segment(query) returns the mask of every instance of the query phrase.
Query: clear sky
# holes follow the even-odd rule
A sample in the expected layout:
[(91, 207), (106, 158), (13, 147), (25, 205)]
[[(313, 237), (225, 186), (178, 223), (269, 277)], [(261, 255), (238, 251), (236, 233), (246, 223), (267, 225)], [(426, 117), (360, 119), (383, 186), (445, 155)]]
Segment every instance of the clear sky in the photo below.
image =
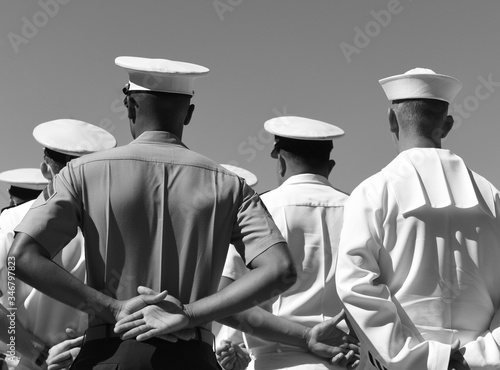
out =
[[(338, 163), (329, 179), (337, 187), (349, 193), (362, 180), (378, 171), (397, 154), (387, 123), (387, 102), (377, 80), (419, 66), (459, 78), (464, 86), (451, 108), (457, 125), (444, 143), (445, 147), (462, 156), (470, 167), (500, 187), (498, 164), (500, 157), (498, 108), (500, 101), (500, 2), (496, 0), (368, 0), (275, 0), (261, 1), (239, 0), (117, 0), (95, 1), (60, 0), (2, 0), (0, 7), (0, 100), (2, 133), (0, 137), (0, 171), (21, 167), (39, 167), (42, 151), (32, 136), (33, 127), (45, 121), (62, 118), (80, 119), (103, 127), (116, 136), (119, 146), (131, 142), (128, 123), (123, 106), (121, 89), (127, 81), (127, 73), (113, 63), (121, 55), (163, 58), (201, 64), (212, 70), (209, 75), (197, 80), (193, 102), (196, 106), (192, 122), (184, 131), (184, 141), (190, 148), (219, 162), (237, 164), (255, 173), (260, 180), (255, 190), (264, 191), (277, 186), (274, 160), (269, 156), (273, 139), (262, 130), (264, 121), (280, 115), (297, 115), (325, 121), (343, 128), (347, 135), (335, 141), (332, 156)], [(0, 188), (0, 203), (7, 204), (7, 185)]]

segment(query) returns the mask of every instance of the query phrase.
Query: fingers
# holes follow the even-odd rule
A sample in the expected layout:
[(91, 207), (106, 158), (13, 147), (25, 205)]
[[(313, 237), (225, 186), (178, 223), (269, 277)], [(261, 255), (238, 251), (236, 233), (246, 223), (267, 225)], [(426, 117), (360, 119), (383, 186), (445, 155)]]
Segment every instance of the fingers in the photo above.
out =
[(137, 326), (137, 321), (143, 319), (143, 314), (141, 311), (137, 311), (132, 314), (128, 315), (125, 317), (119, 320), (115, 325), (114, 332), (117, 333), (123, 332), (133, 326)]
[(355, 361), (347, 365), (347, 369), (350, 370), (356, 369), (358, 366), (360, 362), (359, 358), (358, 360), (357, 358)]
[(148, 332), (151, 328), (146, 324), (142, 324), (133, 327), (127, 331), (122, 334), (120, 336), (122, 340), (132, 339), (135, 338), (139, 341), (138, 336)]
[(341, 361), (344, 359), (345, 355), (344, 353), (338, 353), (338, 354), (332, 357), (331, 361), (330, 361), (332, 365), (340, 365)]
[(47, 370), (51, 370), (68, 369), (71, 365), (79, 353), (81, 348), (74, 348), (69, 351), (60, 354), (51, 359), (48, 359), (47, 362), (48, 365)]
[(358, 348), (360, 345), (358, 338), (350, 335), (346, 335), (342, 337), (342, 339), (347, 345), (353, 347), (350, 349), (354, 349), (354, 347)]
[(345, 353), (346, 355), (350, 350), (342, 347), (338, 347), (332, 346), (319, 342), (318, 342), (312, 347), (314, 348), (310, 348), (311, 351), (318, 356), (323, 357), (331, 358), (336, 356), (340, 354), (344, 355), (340, 357), (344, 358)]
[(72, 358), (67, 360), (66, 360), (63, 362), (62, 362), (55, 364), (48, 365), (47, 370), (54, 370), (69, 369), (69, 368), (72, 364), (73, 360)]
[[(133, 314), (126, 317), (115, 324), (114, 331), (115, 333), (120, 334), (121, 332), (121, 339), (126, 340), (124, 339), (129, 339), (133, 338), (147, 330), (147, 326), (142, 314), (136, 315), (140, 312), (137, 312)], [(138, 319), (132, 320), (135, 316)], [(127, 319), (130, 318), (130, 321)]]
[(65, 331), (69, 339), (73, 339), (78, 337), (79, 335), (74, 329), (70, 328), (66, 328)]
[(161, 293), (156, 291), (148, 287), (143, 286), (139, 286), (137, 289), (137, 291), (139, 294), (150, 295), (156, 295)]
[(219, 357), (219, 362), (222, 367), (226, 370), (234, 369), (233, 368), (234, 364), (236, 360), (234, 349), (231, 345), (227, 350), (221, 352), (221, 354)]
[(152, 328), (147, 329), (143, 327), (142, 328), (142, 333), (136, 336), (136, 340), (139, 341), (144, 341), (152, 338), (158, 336), (163, 335), (159, 329), (150, 329)]
[(166, 298), (168, 294), (166, 290), (162, 292), (154, 294), (155, 295), (150, 294), (144, 295), (141, 296), (144, 302), (150, 305), (152, 304), (156, 304), (161, 302)]

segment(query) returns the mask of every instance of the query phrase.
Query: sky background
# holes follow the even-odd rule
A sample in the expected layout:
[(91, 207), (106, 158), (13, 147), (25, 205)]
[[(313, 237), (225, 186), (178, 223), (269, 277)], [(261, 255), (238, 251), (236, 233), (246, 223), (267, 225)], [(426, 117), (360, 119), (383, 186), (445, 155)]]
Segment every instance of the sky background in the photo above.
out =
[[(270, 157), (273, 138), (263, 130), (264, 121), (282, 115), (297, 115), (332, 123), (345, 130), (346, 136), (334, 141), (332, 157), (338, 163), (329, 179), (338, 188), (350, 193), (363, 179), (382, 169), (397, 153), (387, 122), (387, 100), (377, 80), (421, 66), (458, 78), (465, 85), (450, 108), (455, 117), (455, 127), (443, 145), (464, 158), (471, 168), (500, 187), (498, 164), (500, 158), (498, 109), (500, 100), (500, 0), (399, 0), (344, 1), (324, 0), (275, 0), (261, 1), (239, 0), (117, 0), (95, 1), (60, 0), (3, 0), (0, 6), (0, 100), (2, 132), (0, 136), (0, 171), (23, 167), (39, 167), (43, 151), (31, 134), (37, 124), (53, 119), (74, 118), (101, 126), (115, 135), (120, 146), (132, 141), (120, 91), (127, 81), (126, 71), (114, 65), (114, 59), (121, 55), (162, 58), (189, 62), (209, 67), (210, 74), (196, 81), (193, 102), (196, 106), (192, 122), (185, 128), (183, 141), (192, 149), (219, 162), (238, 165), (255, 173), (260, 178), (255, 190), (262, 192), (277, 186), (275, 161)], [(7, 185), (0, 184), (0, 203), (7, 205)]]

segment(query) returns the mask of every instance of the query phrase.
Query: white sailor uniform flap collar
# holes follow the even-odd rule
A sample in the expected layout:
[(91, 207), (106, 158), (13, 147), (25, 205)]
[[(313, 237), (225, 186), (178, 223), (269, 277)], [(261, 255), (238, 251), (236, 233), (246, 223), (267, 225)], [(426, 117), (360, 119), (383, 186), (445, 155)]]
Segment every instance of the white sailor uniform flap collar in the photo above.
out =
[(471, 171), (460, 157), (445, 149), (425, 148), (414, 148), (402, 152), (389, 164), (382, 171), (394, 190), (399, 208), (403, 215), (426, 205), (432, 208), (444, 208), (450, 206), (466, 209), (478, 206), (483, 212), (492, 217), (496, 217), (495, 198), (491, 184), (487, 180)]

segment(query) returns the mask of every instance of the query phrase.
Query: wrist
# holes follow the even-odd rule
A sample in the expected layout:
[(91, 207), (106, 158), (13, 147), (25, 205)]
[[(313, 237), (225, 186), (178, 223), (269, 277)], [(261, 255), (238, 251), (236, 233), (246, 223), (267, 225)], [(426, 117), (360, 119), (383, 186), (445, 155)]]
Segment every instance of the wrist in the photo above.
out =
[(119, 317), (122, 309), (122, 302), (113, 298), (109, 297), (107, 300), (105, 305), (106, 309), (104, 313), (105, 317), (99, 317), (110, 323), (114, 323), (118, 321), (121, 317)]
[(195, 320), (194, 318), (194, 314), (192, 308), (190, 304), (182, 304), (181, 308), (183, 311), (188, 321), (186, 328), (193, 328), (197, 326), (198, 326), (198, 324)]
[(309, 350), (310, 351), (309, 345), (309, 341), (310, 337), (311, 328), (307, 327), (305, 327), (304, 326), (303, 331), (301, 338), (302, 339), (304, 344), (303, 347), (304, 348)]

